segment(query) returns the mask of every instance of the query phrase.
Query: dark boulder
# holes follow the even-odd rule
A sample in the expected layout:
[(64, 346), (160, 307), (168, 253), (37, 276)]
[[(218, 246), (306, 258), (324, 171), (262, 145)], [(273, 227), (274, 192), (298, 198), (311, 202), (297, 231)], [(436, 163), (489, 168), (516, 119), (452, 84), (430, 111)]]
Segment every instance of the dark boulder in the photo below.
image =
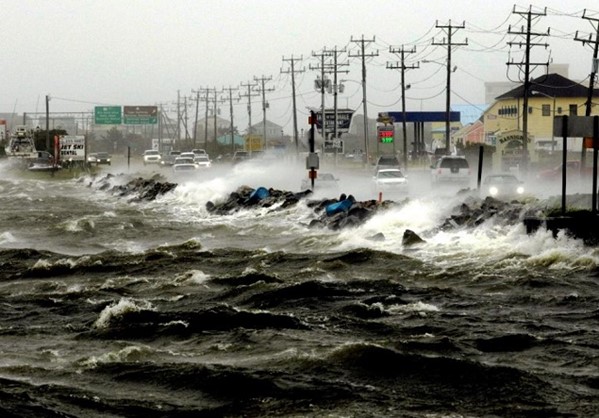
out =
[(405, 247), (411, 246), (427, 242), (424, 240), (412, 230), (406, 229), (404, 232), (402, 239), (402, 245)]

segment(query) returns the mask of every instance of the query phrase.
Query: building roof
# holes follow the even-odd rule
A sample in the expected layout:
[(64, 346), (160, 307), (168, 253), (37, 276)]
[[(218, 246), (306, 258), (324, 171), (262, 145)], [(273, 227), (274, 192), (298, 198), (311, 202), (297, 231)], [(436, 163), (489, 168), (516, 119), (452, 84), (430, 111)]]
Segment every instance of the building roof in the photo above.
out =
[[(278, 129), (278, 130), (282, 129), (282, 126), (268, 120), (266, 120), (266, 127), (272, 129)], [(262, 129), (263, 125), (263, 121), (259, 121), (261, 122), (256, 123), (251, 126), (252, 130), (255, 131), (259, 129)]]
[[(230, 145), (231, 143), (231, 135), (230, 133), (228, 134), (219, 136), (217, 139), (217, 142), (222, 145)], [(237, 134), (233, 134), (233, 140), (235, 145), (244, 145), (245, 141), (243, 137)]]
[(451, 109), (460, 113), (460, 120), (463, 125), (466, 125), (472, 123), (481, 118), (482, 115), (487, 107), (487, 104), (451, 104)]
[[(529, 97), (545, 95), (551, 97), (587, 97), (588, 93), (588, 87), (555, 73), (541, 76), (531, 81), (529, 92)], [(521, 98), (524, 97), (524, 83), (517, 87), (497, 97), (496, 100)], [(599, 90), (594, 89), (593, 96), (599, 96)]]

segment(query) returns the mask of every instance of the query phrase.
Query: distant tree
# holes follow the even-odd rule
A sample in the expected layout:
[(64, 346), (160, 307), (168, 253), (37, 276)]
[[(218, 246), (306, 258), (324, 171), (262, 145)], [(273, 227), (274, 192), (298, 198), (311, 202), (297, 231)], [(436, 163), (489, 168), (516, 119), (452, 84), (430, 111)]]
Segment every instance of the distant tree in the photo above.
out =
[[(47, 131), (45, 130), (38, 130), (34, 131), (34, 138), (35, 146), (37, 150), (46, 151), (51, 152), (49, 153), (54, 154), (54, 137), (59, 136), (68, 135), (67, 131), (63, 129), (53, 129), (49, 131), (49, 135), (46, 135)], [(49, 148), (47, 147), (48, 137), (49, 139)]]
[(124, 141), (124, 137), (123, 132), (119, 130), (115, 127), (112, 127), (111, 129), (107, 131), (105, 135), (102, 135), (102, 139), (103, 139), (111, 143), (116, 143), (118, 144), (123, 142)]

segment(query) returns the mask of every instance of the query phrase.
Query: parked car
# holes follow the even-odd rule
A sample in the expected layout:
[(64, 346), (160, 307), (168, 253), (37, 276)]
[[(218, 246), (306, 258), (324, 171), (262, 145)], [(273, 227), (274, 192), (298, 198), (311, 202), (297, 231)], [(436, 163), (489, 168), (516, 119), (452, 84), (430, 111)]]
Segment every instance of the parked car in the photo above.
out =
[(143, 156), (143, 161), (144, 165), (151, 164), (160, 164), (162, 158), (158, 150), (150, 149), (152, 150), (148, 150), (144, 151)]
[(497, 198), (514, 198), (522, 196), (525, 191), (523, 181), (519, 180), (514, 174), (492, 174), (485, 177), (482, 183), (480, 192), (482, 196), (491, 196)]
[(396, 192), (407, 191), (408, 187), (408, 179), (399, 168), (384, 168), (377, 171), (373, 177), (374, 187), (376, 193), (387, 191)]
[(469, 187), (471, 179), (471, 171), (467, 159), (462, 156), (441, 156), (431, 167), (431, 182), (433, 187), (443, 184), (452, 184), (464, 187)]
[(170, 166), (174, 165), (175, 159), (180, 156), (181, 152), (182, 151), (169, 151), (169, 153), (163, 156), (161, 161), (161, 165), (166, 166)]

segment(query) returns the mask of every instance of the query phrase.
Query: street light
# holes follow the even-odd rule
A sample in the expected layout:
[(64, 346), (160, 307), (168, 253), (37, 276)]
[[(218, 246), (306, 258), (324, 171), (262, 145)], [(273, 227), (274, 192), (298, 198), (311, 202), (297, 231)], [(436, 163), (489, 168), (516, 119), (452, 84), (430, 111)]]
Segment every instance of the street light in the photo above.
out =
[(556, 113), (556, 96), (552, 96), (538, 90), (531, 90), (530, 92), (532, 97), (533, 96), (540, 95), (549, 98), (553, 100), (552, 114), (553, 116), (552, 122), (550, 126), (551, 132), (551, 140), (552, 138), (551, 147), (552, 154), (555, 150), (555, 142), (553, 132), (553, 119), (555, 119)]

